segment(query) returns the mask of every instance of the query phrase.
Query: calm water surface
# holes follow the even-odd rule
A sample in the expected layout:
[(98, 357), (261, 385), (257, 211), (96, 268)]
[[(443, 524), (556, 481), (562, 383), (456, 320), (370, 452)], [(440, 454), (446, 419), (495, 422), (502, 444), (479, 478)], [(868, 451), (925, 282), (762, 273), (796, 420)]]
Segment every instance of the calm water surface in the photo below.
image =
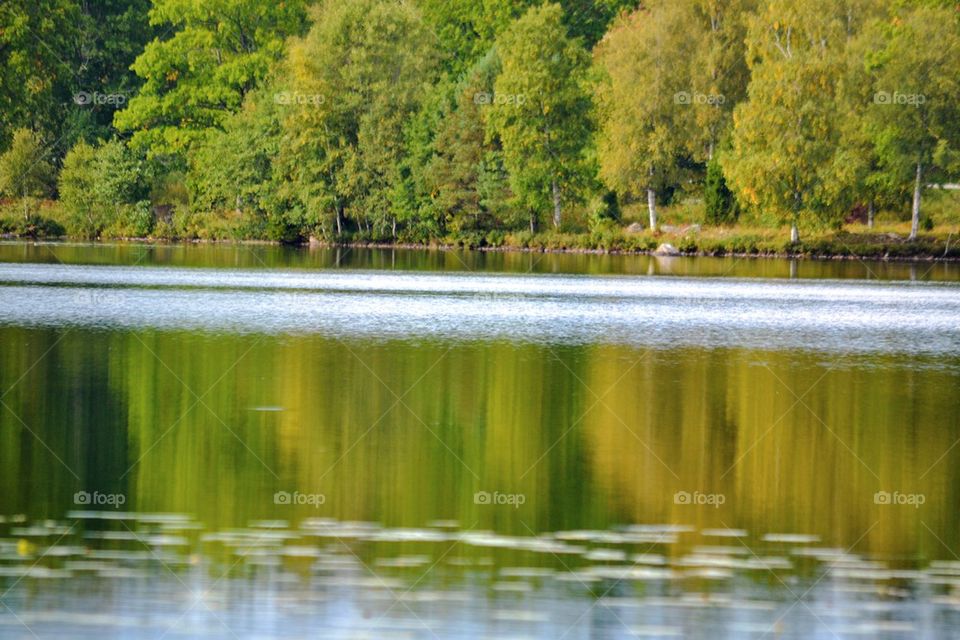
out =
[(166, 247), (0, 244), (0, 638), (762, 638), (956, 638), (960, 609), (960, 272), (957, 265), (677, 259), (608, 256), (287, 249), (272, 247)]

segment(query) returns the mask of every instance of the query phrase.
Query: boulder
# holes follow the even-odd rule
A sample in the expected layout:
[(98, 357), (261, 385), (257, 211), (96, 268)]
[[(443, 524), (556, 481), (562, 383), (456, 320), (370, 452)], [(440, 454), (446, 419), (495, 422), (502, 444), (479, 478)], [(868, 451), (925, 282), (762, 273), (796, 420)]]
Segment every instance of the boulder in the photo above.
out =
[(662, 256), (678, 256), (682, 253), (675, 247), (671, 244), (665, 243), (659, 246), (654, 253), (655, 255)]
[(644, 231), (644, 228), (642, 224), (638, 222), (635, 222), (628, 226), (626, 230), (629, 233), (640, 233)]

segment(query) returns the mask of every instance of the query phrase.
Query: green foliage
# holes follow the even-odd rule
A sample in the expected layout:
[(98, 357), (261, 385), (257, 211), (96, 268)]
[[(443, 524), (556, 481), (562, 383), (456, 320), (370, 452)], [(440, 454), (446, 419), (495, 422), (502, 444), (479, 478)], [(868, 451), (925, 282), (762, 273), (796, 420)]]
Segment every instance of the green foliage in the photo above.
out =
[(55, 140), (69, 102), (72, 68), (65, 54), (72, 50), (78, 39), (77, 27), (80, 23), (80, 12), (77, 3), (70, 0), (4, 0), (0, 5), (0, 112), (0, 148), (4, 148), (10, 141), (15, 130), (25, 128), (50, 135)]
[(458, 85), (455, 103), (443, 113), (432, 146), (432, 154), (428, 164), (424, 169), (424, 183), (430, 199), (426, 214), (439, 220), (441, 229), (457, 232), (492, 228), (498, 220), (503, 220), (510, 196), (506, 173), (503, 169), (499, 141), (496, 137), (488, 138), (486, 134), (490, 98), (494, 91), (494, 82), (500, 70), (500, 59), (492, 51), (474, 66), (464, 81)]
[[(6, 0), (0, 11), (0, 194), (25, 234), (47, 234), (59, 229), (41, 222), (56, 216), (72, 235), (87, 237), (252, 238), (296, 242), (315, 236), (341, 241), (454, 242), (467, 246), (577, 247), (633, 250), (660, 239), (652, 233), (623, 233), (643, 203), (657, 229), (657, 206), (666, 206), (669, 224), (732, 225), (740, 217), (752, 224), (831, 230), (871, 207), (891, 221), (904, 219), (915, 191), (913, 235), (932, 221), (938, 227), (957, 224), (956, 206), (936, 192), (919, 207), (930, 183), (960, 182), (960, 18), (954, 0), (645, 0), (461, 0), (286, 0), (272, 3), (250, 0)], [(732, 245), (717, 241), (717, 251), (765, 252), (783, 249), (782, 236)], [(686, 236), (674, 240), (686, 250), (712, 251), (710, 241)], [(54, 195), (54, 175), (60, 169), (61, 208), (39, 200)], [(532, 230), (551, 216), (557, 229), (538, 236)]]
[(99, 238), (107, 226), (113, 225), (117, 231), (128, 230), (131, 236), (143, 237), (149, 234), (152, 224), (152, 214), (146, 201), (148, 185), (143, 161), (139, 159), (121, 142), (113, 141), (94, 148), (82, 140), (67, 154), (59, 179), (60, 198), (67, 215), (67, 230), (71, 235), (87, 238)]
[(801, 223), (811, 225), (835, 222), (840, 213), (831, 198), (835, 180), (833, 159), (840, 140), (839, 114), (836, 81), (841, 71), (845, 29), (842, 11), (832, 0), (777, 1), (770, 3), (751, 19), (749, 59), (752, 73), (748, 99), (736, 108), (732, 152), (724, 155), (724, 172), (736, 189), (740, 201), (797, 228)]
[(615, 191), (607, 191), (601, 195), (591, 207), (588, 221), (591, 231), (595, 232), (599, 230), (610, 230), (618, 224), (622, 218), (622, 213), (619, 200)]
[[(459, 0), (455, 2), (448, 0), (416, 0), (427, 23), (437, 36), (443, 56), (444, 68), (459, 77), (488, 52), (498, 36), (529, 9), (543, 3), (539, 0)], [(639, 4), (637, 0), (561, 0), (563, 23), (569, 36), (581, 39), (590, 49), (602, 38), (613, 18), (622, 10), (635, 7)]]
[(920, 221), (920, 198), (927, 183), (954, 176), (960, 168), (960, 45), (960, 32), (952, 21), (955, 10), (919, 6), (894, 15), (893, 20), (874, 20), (866, 28), (860, 48), (868, 86), (873, 90), (872, 101), (862, 112), (862, 127), (877, 163), (876, 179), (885, 180), (891, 187), (916, 192), (912, 236), (916, 235)]
[(51, 195), (54, 181), (54, 170), (48, 159), (51, 150), (44, 145), (38, 135), (28, 129), (20, 129), (15, 132), (9, 149), (0, 156), (0, 195), (10, 198), (41, 198)]
[(733, 194), (728, 187), (720, 162), (715, 159), (708, 162), (704, 187), (704, 200), (706, 212), (706, 221), (711, 224), (724, 225), (736, 222), (738, 215), (737, 204)]
[(95, 148), (80, 140), (68, 153), (59, 176), (59, 188), (61, 202), (65, 208), (70, 222), (68, 231), (73, 235), (85, 238), (97, 238), (106, 222), (105, 213), (99, 206), (100, 202), (95, 193), (98, 176)]
[(285, 143), (277, 163), (280, 185), (278, 196), (289, 224), (317, 231), (327, 237), (342, 234), (348, 219), (370, 236), (379, 237), (389, 233), (395, 237), (398, 219), (403, 217), (402, 187), (410, 172), (405, 162), (409, 152), (408, 123), (419, 111), (430, 91), (436, 64), (432, 35), (414, 7), (385, 0), (351, 0), (322, 3), (314, 13), (314, 26), (306, 36), (292, 44), (288, 64), (291, 103), (282, 116)]
[[(596, 52), (599, 75), (596, 98), (600, 122), (598, 140), (600, 175), (607, 186), (628, 199), (663, 192), (681, 181), (682, 170), (681, 158), (689, 153), (689, 132), (693, 126), (693, 107), (682, 97), (691, 95), (687, 67), (689, 55), (688, 44), (681, 36), (691, 25), (683, 3), (656, 3), (651, 10), (643, 10), (624, 16), (615, 23)], [(656, 226), (654, 207), (650, 206), (651, 226)]]
[(300, 32), (305, 22), (305, 0), (289, 0), (265, 3), (260, 0), (154, 0), (150, 15), (151, 24), (176, 29), (171, 37), (151, 41), (133, 64), (133, 69), (143, 81), (143, 87), (127, 108), (116, 115), (116, 125), (119, 130), (133, 132), (133, 144), (157, 155), (185, 152), (210, 129), (221, 128), (226, 119), (240, 108), (246, 95), (265, 79), (273, 64), (281, 58), (285, 39)]
[(502, 63), (502, 70), (495, 81), (493, 94), (489, 96), (489, 132), (501, 139), (504, 162), (518, 206), (531, 212), (532, 218), (552, 206), (554, 227), (559, 227), (561, 201), (577, 201), (589, 176), (584, 151), (591, 129), (591, 101), (586, 85), (588, 55), (578, 40), (567, 37), (562, 21), (562, 8), (556, 4), (546, 4), (529, 11), (512, 25), (497, 41), (497, 51)]
[[(281, 137), (280, 108), (269, 89), (250, 94), (242, 110), (225, 121), (223, 130), (210, 130), (190, 155), (190, 168), (187, 184), (189, 190), (191, 207), (198, 212), (234, 211), (257, 229), (265, 229), (267, 213), (271, 206), (271, 196), (276, 186), (273, 182), (273, 158), (278, 154)], [(285, 232), (271, 234), (272, 239), (286, 239)]]

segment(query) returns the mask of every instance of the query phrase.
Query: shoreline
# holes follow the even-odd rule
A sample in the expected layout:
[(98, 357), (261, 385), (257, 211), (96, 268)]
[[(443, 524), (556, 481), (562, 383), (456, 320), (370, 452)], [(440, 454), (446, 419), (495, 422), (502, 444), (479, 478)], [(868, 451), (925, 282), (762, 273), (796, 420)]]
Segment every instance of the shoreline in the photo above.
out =
[[(29, 238), (8, 234), (0, 234), (0, 242), (15, 244), (121, 245), (187, 246), (191, 245), (230, 246), (266, 246), (317, 249), (367, 249), (382, 250), (501, 253), (616, 256), (641, 256), (663, 258), (715, 258), (829, 261), (865, 261), (903, 263), (960, 263), (960, 238), (954, 248), (948, 247), (945, 254), (938, 255), (928, 251), (909, 255), (889, 255), (890, 248), (912, 246), (922, 247), (922, 242), (918, 245), (890, 244), (881, 245), (885, 255), (870, 253), (801, 251), (797, 253), (769, 251), (747, 252), (721, 251), (689, 251), (661, 252), (657, 250), (639, 249), (530, 246), (468, 246), (444, 243), (329, 242), (312, 240), (308, 242), (290, 243), (268, 240), (244, 239), (201, 239), (113, 238), (106, 240), (80, 240), (67, 237), (43, 238)], [(849, 245), (840, 242), (849, 250)]]

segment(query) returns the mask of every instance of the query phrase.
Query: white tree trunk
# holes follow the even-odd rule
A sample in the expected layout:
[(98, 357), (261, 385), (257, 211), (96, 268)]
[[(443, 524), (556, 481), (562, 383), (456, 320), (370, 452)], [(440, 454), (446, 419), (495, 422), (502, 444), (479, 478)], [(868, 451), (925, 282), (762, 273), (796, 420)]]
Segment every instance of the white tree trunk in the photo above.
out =
[(553, 223), (555, 228), (559, 229), (561, 225), (561, 195), (558, 183), (554, 179), (552, 186), (554, 210), (553, 215)]
[(799, 231), (796, 221), (791, 226), (791, 244), (795, 245), (799, 243), (800, 239)]
[(649, 214), (649, 221), (651, 231), (656, 231), (658, 226), (656, 204), (656, 193), (654, 189), (648, 187), (647, 192)]
[(868, 220), (867, 222), (869, 230), (874, 228), (875, 209), (875, 205), (873, 201), (871, 201), (868, 206)]
[(918, 162), (917, 166), (916, 177), (913, 199), (912, 218), (911, 232), (909, 237), (910, 241), (916, 239), (919, 231), (919, 227), (921, 207), (922, 173), (922, 163)]

